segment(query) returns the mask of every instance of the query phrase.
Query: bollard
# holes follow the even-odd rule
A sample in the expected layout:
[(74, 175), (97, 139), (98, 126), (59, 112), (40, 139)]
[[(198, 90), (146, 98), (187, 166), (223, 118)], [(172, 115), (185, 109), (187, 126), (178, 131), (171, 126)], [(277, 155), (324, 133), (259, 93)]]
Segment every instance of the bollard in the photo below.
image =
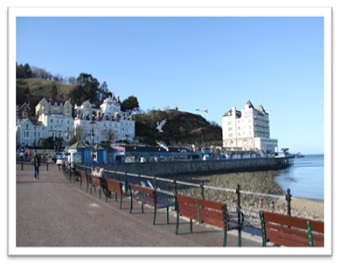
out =
[(291, 215), (291, 199), (292, 195), (290, 194), (290, 190), (288, 187), (287, 192), (286, 198), (287, 204), (287, 212), (290, 217)]
[(21, 161), (21, 170), (23, 170), (23, 158)]
[[(236, 191), (237, 197), (237, 208), (238, 224), (239, 226), (241, 225), (241, 197), (240, 190), (240, 186), (238, 183)], [(241, 227), (239, 227), (238, 228), (238, 246), (240, 247), (242, 246), (241, 231), (242, 230)]]
[(46, 163), (46, 171), (48, 171), (48, 165), (49, 165), (47, 161)]
[(204, 196), (204, 181), (202, 180), (200, 184), (201, 190), (201, 196), (203, 200), (205, 199)]

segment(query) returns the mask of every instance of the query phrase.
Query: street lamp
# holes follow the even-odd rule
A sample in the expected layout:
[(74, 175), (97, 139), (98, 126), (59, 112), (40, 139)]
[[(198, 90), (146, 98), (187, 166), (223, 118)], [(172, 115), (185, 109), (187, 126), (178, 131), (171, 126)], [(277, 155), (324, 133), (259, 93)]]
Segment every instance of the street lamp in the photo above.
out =
[(94, 170), (94, 159), (95, 155), (94, 144), (94, 126), (96, 122), (95, 123), (95, 118), (96, 117), (92, 116), (90, 124), (91, 124), (92, 130), (91, 134), (92, 146), (92, 170)]

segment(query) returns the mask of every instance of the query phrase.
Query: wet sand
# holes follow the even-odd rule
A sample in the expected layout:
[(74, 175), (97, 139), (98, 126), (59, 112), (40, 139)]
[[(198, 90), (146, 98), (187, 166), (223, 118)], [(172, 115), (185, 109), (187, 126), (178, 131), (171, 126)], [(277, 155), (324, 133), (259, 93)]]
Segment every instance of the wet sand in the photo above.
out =
[[(204, 198), (216, 201), (226, 202), (230, 210), (236, 209), (237, 202), (236, 187), (240, 184), (241, 194), (241, 207), (250, 221), (254, 220), (258, 220), (258, 211), (262, 209), (284, 214), (288, 213), (288, 205), (285, 197), (288, 192), (283, 192), (279, 185), (275, 182), (274, 178), (277, 174), (277, 171), (260, 171), (256, 172), (232, 173), (224, 174), (208, 175), (191, 177), (187, 176), (176, 177), (180, 180), (195, 183), (199, 183), (203, 182), (206, 186), (228, 189), (229, 191), (206, 189), (204, 191)], [(315, 200), (301, 199), (292, 197), (291, 202), (291, 215), (324, 221), (324, 202)], [(184, 189), (186, 194), (199, 197), (203, 196), (201, 188), (197, 188), (193, 189), (188, 187)], [(263, 198), (263, 205), (260, 204), (260, 198)]]

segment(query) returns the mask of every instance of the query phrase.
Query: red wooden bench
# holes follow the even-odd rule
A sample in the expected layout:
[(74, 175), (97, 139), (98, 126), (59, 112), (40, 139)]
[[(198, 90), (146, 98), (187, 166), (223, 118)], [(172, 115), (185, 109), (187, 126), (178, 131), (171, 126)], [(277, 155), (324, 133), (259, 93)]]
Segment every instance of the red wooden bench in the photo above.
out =
[(106, 200), (107, 202), (108, 194), (111, 193), (111, 194), (114, 193), (115, 195), (115, 199), (117, 202), (117, 196), (121, 197), (120, 198), (120, 204), (119, 208), (121, 209), (122, 205), (123, 193), (122, 186), (122, 182), (117, 180), (110, 179), (106, 179), (107, 191), (106, 196)]
[(263, 211), (260, 211), (260, 216), (262, 228), (262, 233), (263, 247), (267, 246), (267, 243), (270, 242), (278, 246), (301, 247), (312, 246), (320, 247), (324, 247), (324, 224), (322, 221), (318, 221), (302, 218), (280, 214)]
[(242, 213), (242, 218), (240, 224), (234, 222), (234, 226), (231, 228), (230, 221), (230, 216), (228, 215), (227, 208), (226, 204), (219, 202), (212, 201), (208, 200), (198, 199), (191, 197), (176, 195), (176, 207), (177, 213), (176, 230), (176, 234), (178, 234), (179, 222), (179, 217), (182, 216), (186, 217), (190, 219), (190, 232), (192, 232), (192, 221), (195, 220), (200, 223), (208, 224), (222, 228), (224, 233), (223, 242), (223, 246), (227, 246), (227, 230), (237, 229), (239, 230), (238, 245), (241, 246), (241, 230), (243, 226), (244, 217)]
[(88, 191), (89, 183), (87, 177), (87, 175), (85, 171), (79, 171), (80, 173), (80, 189), (82, 188), (82, 184), (85, 183), (86, 183), (86, 192)]
[(99, 198), (101, 198), (102, 181), (100, 180), (103, 178), (93, 175), (94, 174), (90, 174), (90, 178), (91, 182), (90, 187), (90, 194), (92, 194), (92, 188), (96, 189), (94, 190), (98, 189), (99, 193)]
[(190, 219), (190, 231), (192, 234), (192, 222), (193, 220), (198, 221), (198, 216), (196, 202), (196, 198), (178, 195), (175, 196), (176, 209), (177, 213), (176, 228), (176, 234), (178, 234), (179, 222), (179, 217), (182, 216), (186, 217), (186, 218)]
[(152, 205), (154, 208), (154, 212), (153, 225), (155, 225), (156, 221), (157, 209), (165, 208), (167, 212), (167, 224), (169, 224), (169, 207), (172, 205), (166, 201), (161, 201), (157, 195), (157, 191), (154, 189), (149, 188), (131, 184), (129, 185), (130, 193), (130, 213), (132, 213), (133, 205), (133, 199), (139, 201), (141, 204), (141, 208), (142, 214), (144, 211), (144, 205), (147, 204)]

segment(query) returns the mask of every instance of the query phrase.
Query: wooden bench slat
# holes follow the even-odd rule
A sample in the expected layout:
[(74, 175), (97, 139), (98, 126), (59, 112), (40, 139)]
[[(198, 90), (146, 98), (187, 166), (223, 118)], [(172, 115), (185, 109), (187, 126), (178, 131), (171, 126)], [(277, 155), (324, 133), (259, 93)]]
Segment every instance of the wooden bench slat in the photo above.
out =
[(303, 247), (308, 246), (308, 242), (301, 243), (294, 240), (283, 238), (279, 236), (275, 235), (269, 235), (268, 241), (274, 243), (274, 244), (278, 244), (283, 246), (296, 247)]
[[(263, 246), (266, 246), (266, 242), (272, 242), (278, 245), (289, 246), (324, 246), (324, 223), (320, 221), (313, 220), (280, 214), (262, 211), (260, 211), (260, 215), (262, 227), (263, 239)], [(307, 226), (310, 225), (310, 228)]]
[(120, 198), (120, 210), (122, 206), (122, 199), (124, 194), (123, 193), (122, 186), (122, 182), (117, 180), (109, 179), (105, 179), (107, 189), (108, 193), (107, 191), (106, 201), (107, 200), (108, 194), (113, 193), (115, 194), (115, 200), (118, 201), (118, 195)]
[[(197, 199), (192, 197), (188, 197), (179, 195), (176, 195), (177, 222), (176, 225), (176, 234), (178, 234), (179, 218), (181, 215), (190, 219), (190, 232), (192, 232), (192, 220), (196, 220), (200, 222), (216, 226), (222, 228), (224, 232), (224, 237), (223, 246), (227, 246), (227, 232), (229, 228), (227, 208), (226, 204), (222, 204), (221, 202), (217, 202), (208, 200)], [(239, 231), (239, 246), (241, 246), (241, 233), (242, 225), (237, 228)]]
[(270, 237), (274, 236), (282, 238), (286, 240), (288, 240), (299, 243), (304, 244), (305, 244), (307, 247), (309, 243), (308, 240), (308, 235), (306, 238), (306, 236), (290, 234), (286, 232), (278, 231), (274, 231), (270, 229), (268, 229), (266, 230), (267, 234), (267, 239), (271, 240), (272, 239)]
[(153, 206), (154, 208), (154, 215), (153, 224), (155, 224), (156, 220), (157, 209), (166, 208), (167, 212), (167, 222), (169, 225), (169, 208), (170, 204), (168, 203), (160, 203), (159, 204), (156, 190), (154, 189), (137, 185), (129, 184), (130, 190), (130, 194), (131, 198), (130, 207), (130, 212), (131, 214), (133, 208), (132, 199), (134, 199), (141, 202), (141, 208), (143, 213), (144, 211), (144, 204), (148, 204)]

